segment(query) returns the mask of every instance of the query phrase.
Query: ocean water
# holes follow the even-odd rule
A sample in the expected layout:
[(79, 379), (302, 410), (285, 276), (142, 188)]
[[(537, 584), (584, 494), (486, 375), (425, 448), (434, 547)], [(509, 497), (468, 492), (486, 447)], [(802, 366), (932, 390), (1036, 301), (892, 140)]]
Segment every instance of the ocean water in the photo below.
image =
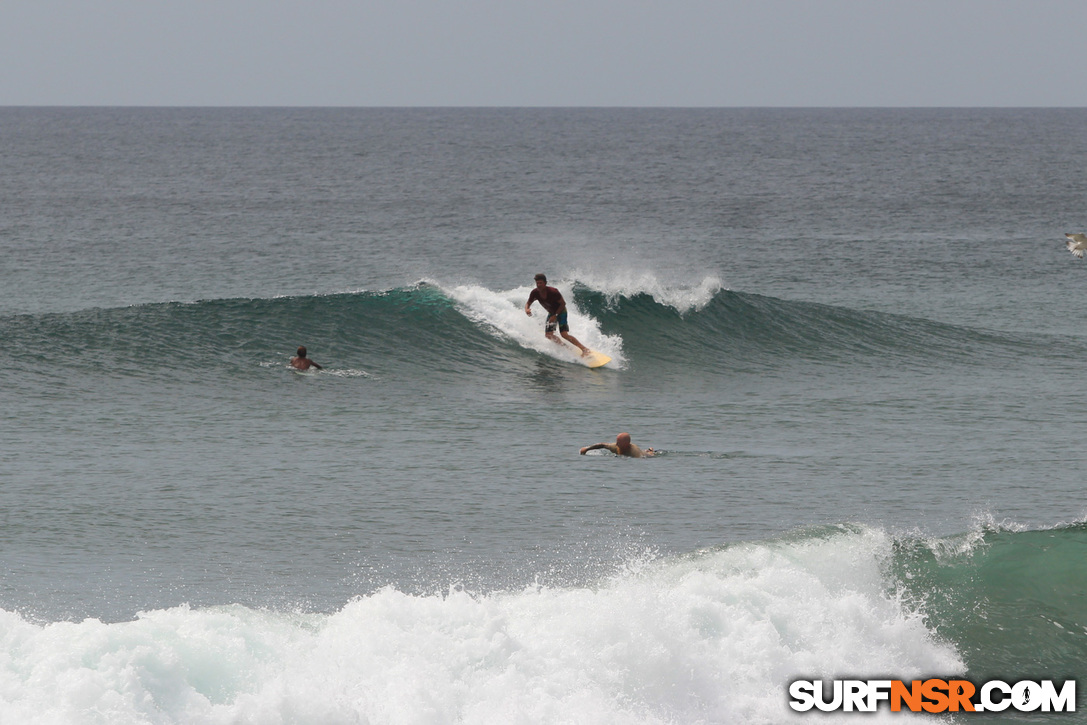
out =
[[(795, 678), (964, 676), (975, 681), (1080, 678), (1087, 655), (1086, 393), (1078, 374), (1087, 353), (1087, 265), (1065, 251), (1063, 233), (1087, 229), (1087, 111), (1080, 109), (1, 109), (0, 114), (0, 516), (0, 723), (774, 723), (840, 719), (790, 711), (786, 689)], [(593, 371), (543, 336), (542, 315), (522, 312), (537, 271), (566, 295), (573, 334), (614, 361)], [(661, 454), (641, 461), (578, 449), (624, 431)], [(1003, 714), (980, 719), (1084, 722), (1083, 681), (1075, 715)], [(285, 364), (300, 344), (326, 369), (299, 374)], [(907, 714), (840, 717), (910, 722)]]

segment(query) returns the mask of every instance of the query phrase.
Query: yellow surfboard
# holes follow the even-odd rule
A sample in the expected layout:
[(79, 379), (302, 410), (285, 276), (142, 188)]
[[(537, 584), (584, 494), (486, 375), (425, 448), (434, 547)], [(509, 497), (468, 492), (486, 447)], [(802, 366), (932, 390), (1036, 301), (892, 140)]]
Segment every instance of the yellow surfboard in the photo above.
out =
[(605, 365), (613, 359), (600, 351), (590, 350), (589, 354), (578, 358), (580, 362), (590, 368), (596, 368)]

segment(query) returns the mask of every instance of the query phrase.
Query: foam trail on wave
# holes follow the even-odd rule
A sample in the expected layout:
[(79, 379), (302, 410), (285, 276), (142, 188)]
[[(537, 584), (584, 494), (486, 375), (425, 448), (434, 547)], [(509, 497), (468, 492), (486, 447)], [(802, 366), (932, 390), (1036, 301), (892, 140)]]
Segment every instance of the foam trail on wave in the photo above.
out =
[[(521, 346), (564, 361), (577, 362), (580, 353), (573, 346), (566, 343), (560, 346), (544, 337), (544, 323), (547, 315), (538, 304), (534, 305), (532, 317), (524, 314), (524, 305), (533, 287), (521, 287), (504, 291), (495, 291), (479, 285), (460, 285), (450, 288), (442, 288), (443, 292), (455, 301), (464, 315), (475, 322), (492, 329)], [(569, 284), (559, 281), (551, 285), (560, 288), (566, 301), (571, 334), (589, 348), (603, 352), (613, 358), (608, 367), (623, 367), (625, 362), (622, 352), (622, 339), (617, 335), (608, 335), (602, 332), (599, 321), (577, 309)]]
[(623, 297), (629, 298), (641, 294), (650, 295), (657, 303), (674, 308), (681, 314), (702, 309), (725, 287), (717, 276), (706, 276), (696, 285), (687, 287), (663, 284), (653, 273), (619, 272), (603, 276), (590, 272), (576, 271), (571, 274), (573, 280), (604, 295), (611, 302)]
[[(469, 722), (692, 723), (749, 723), (812, 722), (788, 710), (786, 692), (792, 678), (867, 674), (911, 676), (957, 671), (962, 665), (953, 649), (936, 641), (920, 620), (888, 597), (880, 565), (890, 548), (890, 537), (880, 530), (843, 528), (766, 543), (751, 543), (680, 558), (631, 562), (625, 570), (593, 587), (529, 587), (522, 591), (473, 594), (454, 589), (443, 595), (413, 596), (389, 587), (355, 600), (332, 614), (285, 613), (234, 606), (195, 610), (185, 606), (143, 613), (137, 621), (108, 624), (95, 620), (39, 625), (0, 609), (0, 722), (223, 723)], [(901, 721), (905, 714), (882, 712), (864, 721)], [(818, 717), (819, 722), (856, 722), (856, 715)]]

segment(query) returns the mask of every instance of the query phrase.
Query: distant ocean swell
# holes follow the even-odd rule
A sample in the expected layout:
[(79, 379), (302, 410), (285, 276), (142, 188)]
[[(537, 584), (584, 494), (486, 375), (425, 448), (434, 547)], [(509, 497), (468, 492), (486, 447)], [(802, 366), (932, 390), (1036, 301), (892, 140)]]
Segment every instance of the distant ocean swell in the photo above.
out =
[(772, 723), (796, 719), (785, 706), (787, 682), (799, 677), (948, 675), (1063, 678), (1073, 676), (1087, 654), (1087, 634), (1081, 602), (1082, 568), (1074, 565), (1087, 543), (1083, 524), (1043, 531), (1009, 531), (991, 527), (941, 541), (900, 538), (867, 526), (837, 526), (801, 531), (771, 541), (742, 543), (674, 558), (637, 560), (594, 586), (474, 593), (454, 588), (443, 594), (412, 596), (390, 587), (357, 599), (330, 615), (279, 612), (232, 606), (198, 610), (185, 606), (144, 613), (135, 621), (108, 624), (95, 620), (42, 624), (14, 612), (0, 612), (0, 721), (27, 723), (314, 723), (401, 722)]
[[(338, 360), (343, 366), (380, 369), (410, 361), (410, 366), (466, 372), (492, 368), (495, 356), (511, 361), (544, 355), (573, 359), (542, 337), (543, 312), (527, 318), (522, 309), (527, 289), (497, 291), (470, 285), (445, 288), (425, 283), (386, 291), (262, 299), (224, 299), (0, 318), (0, 334), (20, 358), (36, 365), (108, 369), (116, 373), (159, 367), (189, 367), (195, 357), (206, 366), (228, 368), (283, 360), (303, 343), (321, 360)], [(577, 283), (571, 295), (571, 331), (585, 343), (616, 358), (611, 367), (624, 367), (630, 362), (726, 371), (780, 366), (794, 361), (852, 365), (996, 364), (1030, 357), (1080, 359), (1087, 350), (1084, 342), (1065, 337), (1023, 335), (971, 329), (916, 318), (780, 299), (719, 289), (706, 292), (698, 303), (678, 306), (663, 295), (633, 290), (627, 294), (602, 291)]]

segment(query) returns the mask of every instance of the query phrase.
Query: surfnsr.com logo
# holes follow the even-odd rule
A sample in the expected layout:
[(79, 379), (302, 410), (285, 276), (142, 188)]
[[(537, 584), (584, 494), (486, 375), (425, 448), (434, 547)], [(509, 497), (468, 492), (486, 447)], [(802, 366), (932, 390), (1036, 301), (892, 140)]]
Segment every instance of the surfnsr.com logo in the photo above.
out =
[(938, 713), (951, 712), (1001, 712), (1009, 708), (1022, 712), (1075, 712), (1076, 680), (1066, 680), (1059, 688), (1050, 680), (1033, 681), (1025, 680), (1011, 684), (998, 680), (987, 681), (979, 687), (967, 680), (946, 680), (933, 678), (906, 683), (900, 680), (833, 680), (830, 694), (825, 692), (822, 680), (799, 680), (792, 682), (789, 688), (789, 705), (794, 711), (807, 712), (816, 709), (820, 711), (875, 712), (884, 701), (892, 712), (903, 711)]

